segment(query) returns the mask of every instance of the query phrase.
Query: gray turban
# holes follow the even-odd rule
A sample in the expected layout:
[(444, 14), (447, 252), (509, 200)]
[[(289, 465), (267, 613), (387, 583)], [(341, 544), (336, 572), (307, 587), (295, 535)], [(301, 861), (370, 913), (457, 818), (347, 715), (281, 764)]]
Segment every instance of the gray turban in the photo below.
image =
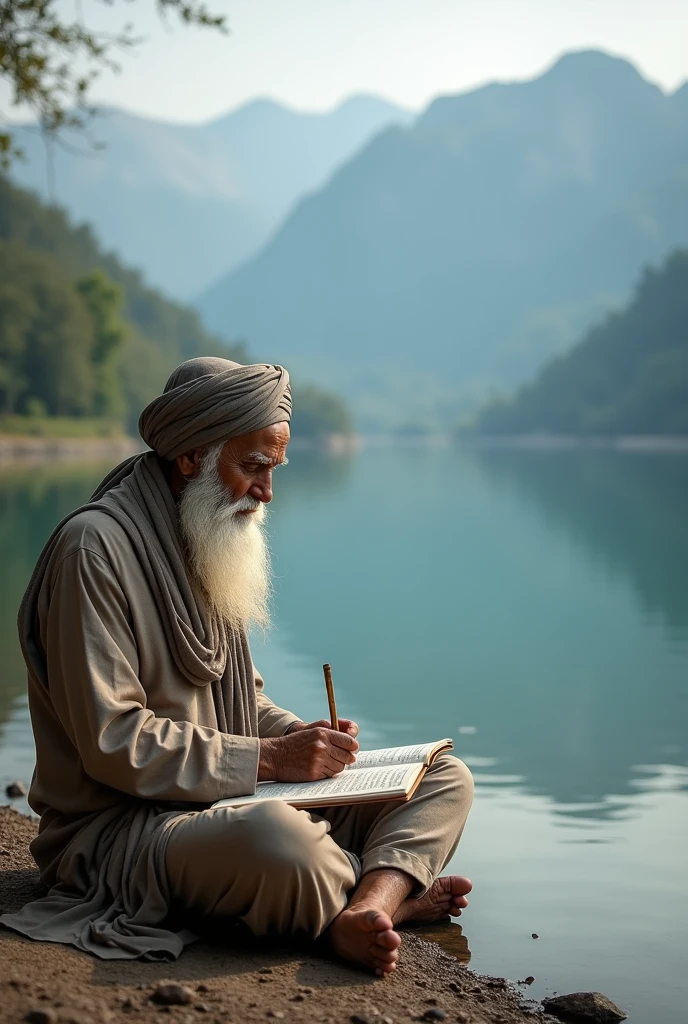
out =
[(200, 357), (186, 361), (174, 370), (166, 384), (163, 394), (151, 402), (143, 411), (139, 420), (139, 431), (143, 440), (163, 458), (171, 460), (184, 453), (206, 445), (240, 436), (280, 422), (290, 422), (292, 405), (288, 371), (279, 365), (263, 364), (243, 365), (227, 359), (212, 357)]

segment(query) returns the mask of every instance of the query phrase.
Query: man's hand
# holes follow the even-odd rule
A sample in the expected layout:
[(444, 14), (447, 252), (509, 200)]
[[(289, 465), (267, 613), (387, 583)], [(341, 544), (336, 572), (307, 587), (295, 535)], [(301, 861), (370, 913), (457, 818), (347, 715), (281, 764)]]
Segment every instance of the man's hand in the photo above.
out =
[[(334, 776), (355, 761), (355, 752), (360, 748), (354, 733), (333, 731), (328, 722), (310, 725), (300, 724), (282, 737), (261, 739), (258, 781), (276, 781), (295, 782), (320, 780)], [(349, 726), (356, 728), (355, 723), (347, 722)]]
[[(331, 721), (322, 719), (308, 724), (300, 722), (293, 723), (287, 731), (290, 733), (300, 730), (316, 728), (323, 728), (331, 730)], [(338, 727), (340, 732), (346, 733), (354, 738), (358, 736), (359, 728), (357, 724), (350, 720), (340, 718), (338, 721)]]

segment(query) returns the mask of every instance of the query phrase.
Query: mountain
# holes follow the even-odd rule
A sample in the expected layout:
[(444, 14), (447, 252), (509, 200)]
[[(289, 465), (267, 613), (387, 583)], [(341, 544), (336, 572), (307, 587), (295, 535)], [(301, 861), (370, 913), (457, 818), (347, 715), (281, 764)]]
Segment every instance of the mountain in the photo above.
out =
[(547, 364), (537, 377), (510, 402), (495, 403), (478, 416), (471, 432), (483, 435), (544, 433), (572, 435), (688, 435), (688, 250), (673, 253), (661, 270), (646, 270), (627, 309), (609, 315), (604, 322), (592, 328), (582, 341), (567, 353)]
[(91, 223), (104, 243), (143, 271), (154, 284), (180, 298), (189, 298), (256, 251), (298, 198), (322, 185), (332, 171), (385, 125), (409, 122), (410, 113), (373, 96), (355, 96), (325, 115), (300, 113), (266, 100), (254, 101), (211, 123), (193, 126), (159, 122), (112, 109), (104, 109), (88, 129), (96, 148), (84, 137), (68, 136), (48, 147), (36, 129), (26, 125), (16, 133), (16, 139), (27, 159), (13, 167), (14, 180), (65, 207), (73, 218)]
[(320, 381), (335, 382), (355, 404), (363, 426), (446, 425), (477, 405), (495, 388), (512, 388), (527, 379), (551, 354), (564, 348), (611, 303), (624, 301), (641, 267), (688, 243), (688, 90), (668, 95), (641, 77), (631, 64), (598, 51), (568, 54), (538, 79), (524, 83), (492, 84), (469, 93), (436, 99), (412, 125), (382, 130), (317, 193), (303, 199), (259, 255), (205, 292), (196, 302), (208, 325), (227, 336), (245, 338), (262, 358), (276, 358)]

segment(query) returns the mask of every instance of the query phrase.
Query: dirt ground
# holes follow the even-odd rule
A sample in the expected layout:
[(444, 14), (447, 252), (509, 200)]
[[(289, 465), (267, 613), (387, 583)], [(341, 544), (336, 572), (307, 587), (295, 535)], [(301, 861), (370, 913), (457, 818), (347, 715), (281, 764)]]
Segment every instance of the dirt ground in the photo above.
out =
[[(154, 964), (135, 961), (101, 961), (66, 947), (29, 941), (0, 928), (0, 1022), (30, 1021), (34, 1024), (214, 1024), (278, 1020), (294, 1024), (322, 1022), (337, 1024), (404, 1024), (410, 1021), (443, 1021), (461, 1024), (537, 1024), (549, 1020), (537, 1004), (528, 1008), (505, 980), (478, 976), (459, 962), (463, 943), (456, 943), (456, 956), (449, 956), (434, 942), (420, 938), (417, 932), (404, 931), (399, 968), (389, 979), (380, 979), (328, 959), (324, 952), (312, 946), (269, 946), (233, 941), (201, 941), (188, 948), (176, 963)], [(9, 807), (0, 808), (0, 912), (15, 910), (42, 892), (27, 846), (38, 826)], [(161, 980), (181, 985), (182, 1005), (159, 1005), (151, 998)]]

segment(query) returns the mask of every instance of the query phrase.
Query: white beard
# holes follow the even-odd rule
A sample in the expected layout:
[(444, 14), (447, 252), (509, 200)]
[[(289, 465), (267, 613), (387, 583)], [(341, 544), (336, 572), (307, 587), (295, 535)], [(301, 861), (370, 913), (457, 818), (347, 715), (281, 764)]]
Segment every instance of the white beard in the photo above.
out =
[[(200, 585), (211, 608), (225, 619), (232, 627), (248, 629), (252, 625), (266, 629), (270, 626), (271, 569), (269, 552), (264, 534), (266, 511), (265, 504), (247, 495), (235, 502), (219, 476), (218, 462), (223, 447), (221, 443), (209, 447), (203, 458), (199, 475), (187, 483), (182, 493), (179, 508), (181, 533), (186, 545), (188, 562), (192, 575)], [(236, 514), (246, 509), (256, 509), (250, 514)]]

